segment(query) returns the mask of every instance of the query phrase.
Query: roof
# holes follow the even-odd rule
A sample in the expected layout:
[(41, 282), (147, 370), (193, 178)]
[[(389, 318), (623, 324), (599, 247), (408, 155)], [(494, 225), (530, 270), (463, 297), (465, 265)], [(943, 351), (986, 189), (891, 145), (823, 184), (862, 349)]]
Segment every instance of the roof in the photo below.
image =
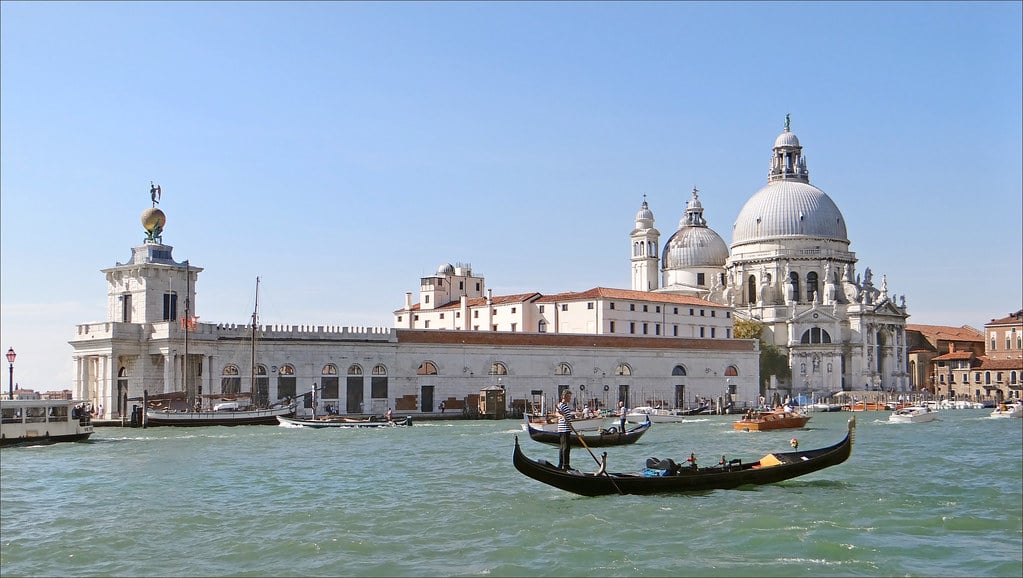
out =
[(934, 357), (932, 361), (968, 360), (975, 357), (973, 353), (968, 351), (955, 351), (938, 356)]
[(959, 327), (932, 325), (906, 324), (906, 331), (916, 331), (931, 340), (962, 341), (979, 342), (984, 343), (984, 335), (979, 331), (967, 325)]
[(641, 291), (598, 287), (581, 292), (569, 292), (543, 296), (536, 302), (543, 303), (600, 299), (623, 299), (637, 301), (644, 301), (653, 303), (691, 305), (703, 307), (723, 309), (731, 309), (727, 306), (691, 296)]
[(999, 319), (992, 319), (989, 323), (985, 323), (985, 327), (995, 325), (1018, 325), (1023, 324), (1023, 309), (1014, 313), (1011, 313), (1006, 317)]
[(993, 359), (986, 357), (981, 357), (978, 364), (974, 369), (995, 370), (1023, 370), (1023, 360), (1019, 359)]

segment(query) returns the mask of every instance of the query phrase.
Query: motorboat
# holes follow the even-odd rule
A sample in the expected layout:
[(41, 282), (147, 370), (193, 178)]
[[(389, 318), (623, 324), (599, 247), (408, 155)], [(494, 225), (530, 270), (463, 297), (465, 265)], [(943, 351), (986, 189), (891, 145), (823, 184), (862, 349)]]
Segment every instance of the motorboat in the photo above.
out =
[(631, 409), (626, 415), (626, 421), (633, 423), (642, 423), (648, 420), (654, 423), (677, 423), (685, 421), (685, 411), (676, 409), (672, 410), (657, 408), (649, 406), (642, 406)]
[(0, 400), (0, 446), (50, 444), (60, 442), (86, 441), (94, 432), (91, 415), (86, 408), (86, 402), (80, 400), (24, 399)]
[(989, 416), (993, 418), (1023, 418), (1023, 402), (1016, 401), (1015, 403), (999, 403)]
[(406, 427), (412, 425), (412, 416), (405, 416), (388, 420), (384, 417), (373, 416), (365, 419), (358, 419), (335, 416), (329, 416), (322, 418), (306, 419), (281, 416), (277, 416), (277, 421), (281, 427), (322, 429), (329, 428), (369, 428), (392, 427)]
[(889, 422), (896, 423), (916, 423), (929, 422), (935, 420), (938, 412), (932, 410), (926, 406), (908, 406), (895, 410), (889, 417)]
[(734, 429), (741, 431), (756, 431), (801, 428), (812, 418), (806, 414), (783, 410), (757, 412), (749, 411), (739, 420), (733, 422)]

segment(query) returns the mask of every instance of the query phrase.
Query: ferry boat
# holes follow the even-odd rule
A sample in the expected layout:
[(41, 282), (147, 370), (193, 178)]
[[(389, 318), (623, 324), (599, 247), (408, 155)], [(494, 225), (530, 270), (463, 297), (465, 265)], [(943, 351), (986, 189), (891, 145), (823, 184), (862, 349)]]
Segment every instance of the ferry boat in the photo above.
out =
[(0, 446), (49, 444), (63, 442), (85, 441), (94, 433), (90, 414), (85, 408), (86, 401), (78, 400), (61, 400), (39, 399), (29, 400), (17, 399), (15, 400), (0, 400)]

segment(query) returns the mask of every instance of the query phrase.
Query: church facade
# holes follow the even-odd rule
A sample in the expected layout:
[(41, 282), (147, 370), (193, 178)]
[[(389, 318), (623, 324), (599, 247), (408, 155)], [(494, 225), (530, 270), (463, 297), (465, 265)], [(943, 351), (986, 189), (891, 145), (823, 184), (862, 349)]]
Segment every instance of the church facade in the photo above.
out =
[(731, 245), (726, 249), (723, 240), (708, 227), (696, 189), (677, 230), (658, 254), (659, 232), (654, 227), (653, 214), (644, 200), (633, 231), (632, 277), (634, 290), (692, 295), (730, 307), (736, 319), (754, 321), (762, 326), (762, 339), (787, 354), (792, 381), (775, 385), (792, 393), (866, 389), (906, 391), (911, 385), (908, 369), (905, 296), (890, 295), (885, 276), (877, 287), (870, 267), (858, 274), (856, 255), (850, 249), (845, 220), (837, 205), (827, 194), (811, 184), (801, 144), (786, 120), (785, 130), (775, 139), (767, 183), (747, 201), (734, 223)]

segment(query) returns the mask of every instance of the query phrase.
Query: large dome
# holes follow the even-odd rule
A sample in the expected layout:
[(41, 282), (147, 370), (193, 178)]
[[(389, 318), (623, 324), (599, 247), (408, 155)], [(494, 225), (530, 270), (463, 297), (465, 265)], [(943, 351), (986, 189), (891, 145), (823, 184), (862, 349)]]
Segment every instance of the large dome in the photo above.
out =
[(664, 246), (662, 258), (662, 267), (667, 270), (682, 269), (694, 267), (724, 266), (729, 255), (728, 247), (721, 237), (709, 227), (689, 226), (677, 230), (669, 239)]
[(740, 212), (733, 229), (732, 247), (746, 243), (763, 241), (776, 237), (812, 237), (848, 242), (846, 224), (838, 207), (826, 193), (808, 183), (782, 180), (773, 182), (761, 189), (748, 200)]

